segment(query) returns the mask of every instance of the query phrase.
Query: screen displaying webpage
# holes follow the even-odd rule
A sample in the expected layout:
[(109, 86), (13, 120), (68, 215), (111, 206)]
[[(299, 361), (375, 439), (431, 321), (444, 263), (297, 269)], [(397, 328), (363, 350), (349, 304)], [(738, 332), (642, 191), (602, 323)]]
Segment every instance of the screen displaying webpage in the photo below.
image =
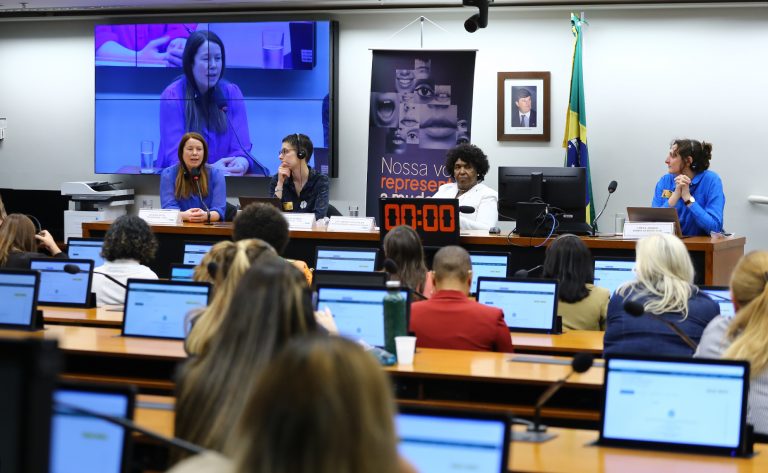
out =
[(556, 282), (510, 281), (481, 281), (477, 299), (481, 303), (503, 309), (506, 323), (510, 329), (520, 328), (525, 329), (552, 329), (557, 301)]
[[(387, 293), (386, 289), (333, 288), (321, 287), (318, 292), (318, 309), (329, 308), (336, 323), (340, 335), (356, 341), (361, 339), (370, 345), (382, 347), (385, 345), (384, 325), (384, 310), (383, 299)], [(403, 290), (400, 295), (407, 301), (407, 290)]]
[(632, 280), (636, 277), (634, 271), (635, 261), (606, 260), (596, 259), (594, 270), (594, 285), (608, 289), (612, 295), (618, 287), (624, 283)]
[[(72, 304), (85, 304), (90, 294), (90, 273), (92, 269), (91, 263), (80, 262), (76, 263), (71, 261), (51, 259), (32, 261), (29, 268), (40, 272), (40, 285), (37, 299), (39, 303), (55, 304), (59, 303)], [(76, 265), (79, 269), (79, 273), (71, 274), (65, 271), (65, 265)]]
[(0, 313), (0, 324), (28, 325), (30, 323), (34, 304), (35, 282), (35, 274), (16, 274), (0, 273)]
[(470, 292), (474, 295), (477, 291), (477, 280), (479, 276), (503, 278), (507, 277), (507, 273), (508, 255), (498, 255), (476, 254), (470, 253), (472, 269), (472, 278)]
[(205, 285), (187, 285), (139, 282), (130, 282), (126, 298), (123, 335), (132, 335), (184, 339), (186, 334), (185, 323), (187, 314), (194, 309), (204, 308), (208, 303), (209, 287)]
[(184, 252), (183, 263), (190, 265), (195, 265), (199, 264), (203, 257), (210, 249), (213, 245), (213, 243), (207, 244), (199, 244), (185, 243), (184, 248)]
[(94, 267), (98, 267), (104, 264), (104, 260), (101, 254), (103, 244), (103, 240), (80, 240), (70, 239), (67, 246), (67, 253), (71, 259), (89, 259), (94, 261)]
[(193, 281), (194, 270), (194, 266), (184, 267), (177, 266), (172, 268), (171, 273), (171, 280), (178, 281)]
[(375, 271), (376, 250), (344, 250), (318, 249), (315, 268), (317, 270), (351, 271), (364, 272), (370, 272)]
[(735, 309), (731, 297), (730, 290), (726, 288), (724, 289), (717, 289), (703, 288), (699, 288), (719, 305), (721, 315), (728, 318), (732, 318), (735, 314)]

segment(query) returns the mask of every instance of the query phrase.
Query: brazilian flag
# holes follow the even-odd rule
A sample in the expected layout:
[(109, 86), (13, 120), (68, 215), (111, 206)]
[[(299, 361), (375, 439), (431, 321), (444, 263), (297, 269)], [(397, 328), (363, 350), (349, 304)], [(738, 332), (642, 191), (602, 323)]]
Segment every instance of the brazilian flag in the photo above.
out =
[(566, 124), (563, 145), (567, 150), (565, 161), (565, 167), (582, 167), (586, 168), (587, 183), (586, 202), (585, 201), (587, 222), (590, 223), (594, 220), (595, 212), (592, 202), (593, 198), (587, 141), (587, 131), (585, 102), (583, 80), (582, 55), (582, 20), (576, 15), (572, 13), (571, 18), (572, 31), (575, 38), (574, 47), (569, 105), (567, 111)]

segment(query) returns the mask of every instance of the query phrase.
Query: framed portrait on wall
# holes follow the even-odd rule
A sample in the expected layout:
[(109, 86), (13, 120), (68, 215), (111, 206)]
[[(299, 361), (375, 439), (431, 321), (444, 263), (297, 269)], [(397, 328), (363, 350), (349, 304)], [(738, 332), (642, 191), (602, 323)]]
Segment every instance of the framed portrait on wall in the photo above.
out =
[(498, 72), (497, 119), (497, 141), (550, 141), (550, 72)]

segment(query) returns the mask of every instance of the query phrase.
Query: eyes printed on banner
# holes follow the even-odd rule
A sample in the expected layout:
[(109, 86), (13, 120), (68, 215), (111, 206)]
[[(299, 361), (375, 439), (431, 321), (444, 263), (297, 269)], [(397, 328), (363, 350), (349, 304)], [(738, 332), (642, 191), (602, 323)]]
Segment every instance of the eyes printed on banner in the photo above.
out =
[(435, 94), (434, 87), (431, 83), (427, 82), (418, 82), (414, 87), (414, 92), (416, 95), (416, 97), (420, 103), (427, 103), (431, 101)]
[(420, 59), (418, 58), (414, 60), (414, 69), (415, 77), (423, 79), (431, 76), (431, 60)]
[(418, 144), (419, 142), (419, 135), (418, 130), (417, 128), (413, 128), (406, 131), (406, 142), (409, 144)]

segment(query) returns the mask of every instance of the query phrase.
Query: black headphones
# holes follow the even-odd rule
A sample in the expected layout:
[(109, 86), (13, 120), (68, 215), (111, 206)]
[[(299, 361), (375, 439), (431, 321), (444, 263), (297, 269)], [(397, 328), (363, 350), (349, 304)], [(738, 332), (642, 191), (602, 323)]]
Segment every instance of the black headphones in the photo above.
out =
[(296, 149), (297, 157), (300, 159), (306, 159), (306, 153), (302, 147), (301, 144), (299, 132), (295, 134), (296, 138)]
[(36, 228), (36, 233), (38, 234), (42, 232), (42, 227), (40, 222), (34, 215), (28, 214), (24, 214), (32, 221)]
[(691, 158), (692, 160), (690, 165), (689, 166), (691, 170), (695, 172), (698, 168), (699, 166), (695, 158), (695, 151), (694, 153), (695, 145), (695, 141), (693, 140), (688, 140), (690, 141), (691, 151)]

